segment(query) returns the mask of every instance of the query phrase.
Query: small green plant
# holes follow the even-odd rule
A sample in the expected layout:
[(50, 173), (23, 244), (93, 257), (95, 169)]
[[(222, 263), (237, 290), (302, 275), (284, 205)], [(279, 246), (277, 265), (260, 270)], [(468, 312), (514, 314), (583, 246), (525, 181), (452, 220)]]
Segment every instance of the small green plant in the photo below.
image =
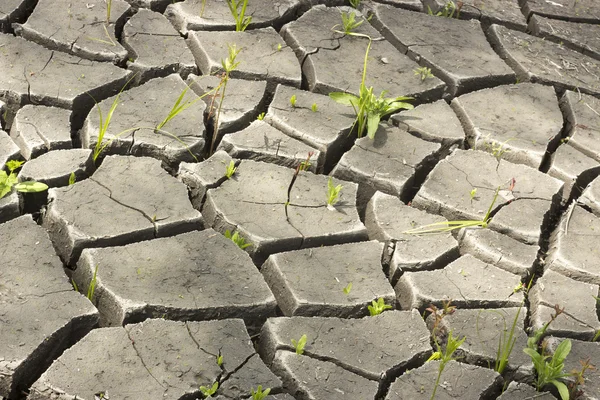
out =
[(352, 282), (349, 282), (347, 286), (343, 288), (343, 292), (345, 295), (349, 295), (351, 291), (353, 285)]
[(257, 390), (251, 389), (252, 400), (262, 400), (266, 398), (270, 393), (271, 389), (267, 387), (263, 392), (262, 385), (258, 385)]
[[(111, 139), (104, 143), (104, 139), (109, 127), (114, 113), (120, 101), (120, 96), (125, 89), (135, 76), (135, 73), (124, 85), (116, 96), (105, 118), (104, 117), (101, 109), (98, 103), (95, 104), (99, 115), (99, 127), (96, 144), (95, 144), (93, 152), (93, 160), (95, 162), (103, 151), (116, 139), (116, 138), (130, 130), (126, 130), (116, 135)], [(132, 130), (139, 129), (137, 128), (132, 128)]]
[(206, 0), (202, 0), (202, 3), (200, 12), (199, 16), (202, 17), (203, 17), (205, 9), (206, 4)]
[(572, 343), (569, 339), (563, 340), (557, 347), (552, 356), (545, 355), (545, 350), (543, 346), (540, 349), (540, 342), (547, 330), (550, 324), (555, 321), (557, 317), (563, 313), (564, 309), (555, 304), (554, 311), (550, 319), (527, 340), (527, 348), (523, 349), (523, 352), (530, 356), (535, 368), (537, 377), (535, 384), (538, 391), (540, 391), (548, 384), (552, 384), (557, 388), (562, 400), (569, 400), (569, 390), (565, 383), (558, 380), (572, 375), (564, 372), (564, 361), (570, 352)]
[(237, 168), (235, 165), (235, 164), (234, 160), (231, 160), (229, 164), (227, 166), (225, 175), (227, 179), (230, 179), (235, 173), (237, 169)]
[(27, 181), (18, 183), (17, 174), (14, 172), (25, 162), (12, 160), (5, 163), (8, 170), (8, 175), (4, 170), (0, 170), (0, 199), (10, 193), (13, 187), (14, 187), (16, 191), (26, 193), (41, 192), (47, 190), (48, 186), (43, 183), (35, 181)]
[[(241, 62), (236, 62), (236, 59), (241, 50), (234, 44), (228, 44), (228, 58), (220, 61), (224, 72), (221, 75), (221, 80), (217, 88), (221, 90), (220, 95), (219, 103), (214, 124), (214, 131), (211, 142), (210, 150), (210, 154), (213, 154), (215, 144), (217, 139), (221, 112), (223, 103), (225, 98), (227, 85), (231, 74), (238, 66)], [(212, 111), (213, 107), (211, 102), (210, 110)], [(213, 101), (214, 103), (214, 96)]]
[(468, 193), (470, 194), (470, 198), (471, 202), (476, 198), (477, 190), (477, 188), (472, 188), (472, 190)]
[(570, 375), (575, 379), (568, 385), (570, 396), (575, 399), (580, 398), (583, 393), (578, 389), (581, 385), (585, 384), (585, 380), (584, 375), (588, 370), (596, 370), (595, 366), (590, 362), (590, 358), (583, 360), (579, 360), (581, 367), (579, 370), (575, 369), (572, 370)]
[(317, 103), (313, 103), (311, 107), (311, 109), (313, 112), (317, 112), (318, 108)]
[(264, 120), (265, 114), (263, 111), (262, 113), (261, 113), (257, 116), (257, 120), (261, 121)]
[(218, 389), (219, 385), (220, 384), (216, 381), (215, 381), (210, 388), (206, 386), (200, 386), (199, 391), (206, 397), (212, 397), (213, 393), (214, 395)]
[(381, 119), (389, 114), (402, 109), (413, 109), (412, 105), (406, 102), (410, 97), (385, 98), (386, 91), (383, 91), (378, 98), (373, 93), (373, 87), (366, 88), (366, 78), (368, 55), (372, 44), (372, 40), (368, 35), (350, 32), (346, 35), (367, 38), (369, 42), (365, 53), (362, 78), (358, 97), (352, 94), (344, 92), (333, 92), (329, 94), (330, 98), (341, 104), (353, 107), (356, 115), (356, 119), (351, 129), (357, 128), (357, 133), (358, 137), (362, 137), (365, 131), (370, 139), (374, 139), (377, 130)]
[(229, 7), (231, 13), (234, 18), (236, 25), (236, 32), (245, 31), (247, 27), (248, 27), (252, 20), (252, 16), (245, 16), (248, 0), (226, 0)]
[(449, 221), (440, 222), (421, 226), (402, 232), (408, 234), (420, 235), (421, 234), (433, 234), (449, 232), (458, 229), (478, 226), (482, 228), (486, 228), (491, 220), (491, 215), (495, 203), (497, 199), (500, 188), (500, 185), (496, 190), (492, 201), (484, 217), (480, 220)]
[(223, 356), (222, 354), (218, 354), (216, 358), (217, 365), (220, 367), (224, 366), (223, 365)]
[(360, 6), (361, 0), (349, 0), (349, 2), (352, 7), (356, 9)]
[(175, 101), (167, 115), (155, 128), (158, 132), (170, 121), (178, 115), (206, 96), (215, 93), (219, 88), (219, 86), (207, 92), (200, 96), (193, 95), (191, 99), (185, 99), (186, 94), (190, 88), (189, 86), (186, 86)]
[(69, 177), (68, 185), (70, 186), (76, 183), (76, 176), (74, 172), (71, 172), (70, 176)]
[(364, 19), (360, 20), (356, 20), (357, 14), (353, 12), (341, 12), (343, 31), (344, 34), (348, 35), (364, 23)]
[(335, 204), (339, 201), (339, 194), (343, 188), (344, 187), (340, 184), (334, 187), (333, 180), (330, 176), (328, 180), (327, 208), (329, 209), (333, 209)]
[(98, 264), (96, 264), (94, 271), (93, 276), (88, 287), (88, 289), (86, 297), (92, 302), (94, 297), (97, 282), (97, 278)]
[(110, 23), (112, 4), (112, 0), (105, 0), (106, 4), (106, 24), (108, 24)]
[(434, 14), (430, 7), (428, 5), (428, 14), (431, 15), (439, 16), (447, 18), (452, 18), (456, 16), (457, 20), (460, 16), (460, 12), (462, 7), (463, 2), (459, 0), (456, 4), (453, 0), (449, 0), (444, 6), (441, 10)]
[(295, 94), (291, 96), (289, 101), (291, 106), (294, 108), (296, 107), (297, 98)]
[(240, 236), (238, 231), (236, 231), (232, 234), (230, 230), (226, 230), (224, 236), (234, 242), (240, 249), (244, 249), (252, 245), (252, 243), (246, 243), (246, 239), (241, 236)]
[(437, 348), (436, 352), (433, 353), (427, 361), (438, 360), (439, 358), (440, 362), (438, 368), (438, 372), (433, 391), (430, 400), (434, 399), (440, 382), (441, 376), (446, 366), (450, 361), (455, 360), (454, 354), (459, 347), (463, 344), (467, 337), (463, 337), (462, 339), (454, 338), (451, 330), (448, 334), (447, 342), (445, 347), (442, 352), (442, 348), (435, 339), (435, 344)]
[(277, 49), (278, 52), (282, 50), (282, 46), (280, 42), (279, 44), (278, 42)]
[(295, 348), (296, 354), (301, 355), (304, 353), (304, 349), (307, 341), (307, 335), (303, 334), (297, 342), (295, 339), (291, 339), (291, 342), (294, 348)]
[(371, 304), (371, 305), (368, 306), (368, 311), (369, 309), (370, 316), (375, 316), (380, 314), (386, 310), (394, 308), (390, 305), (385, 304), (385, 303), (384, 299), (380, 297), (377, 301), (373, 300)]
[(413, 70), (413, 71), (415, 75), (420, 77), (421, 81), (424, 81), (429, 78), (434, 78), (434, 76), (432, 73), (430, 68), (426, 67), (420, 67)]

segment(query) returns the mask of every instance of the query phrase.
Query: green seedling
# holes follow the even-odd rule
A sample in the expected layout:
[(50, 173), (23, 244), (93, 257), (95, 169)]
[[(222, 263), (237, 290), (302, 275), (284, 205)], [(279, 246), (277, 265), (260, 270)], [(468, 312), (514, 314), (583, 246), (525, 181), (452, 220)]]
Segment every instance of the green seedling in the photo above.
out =
[(68, 185), (70, 186), (74, 184), (75, 184), (76, 180), (76, 176), (74, 172), (71, 172), (70, 176), (69, 177)]
[(27, 181), (18, 183), (17, 174), (14, 172), (25, 162), (12, 160), (5, 163), (8, 170), (8, 175), (4, 170), (0, 170), (0, 199), (2, 198), (11, 192), (13, 187), (19, 192), (28, 193), (42, 192), (48, 189), (47, 185), (43, 183), (35, 181)]
[(318, 108), (317, 104), (315, 103), (313, 103), (311, 107), (311, 109), (313, 112), (317, 112)]
[(428, 14), (431, 15), (439, 16), (447, 18), (453, 18), (455, 15), (457, 19), (460, 17), (460, 13), (462, 6), (463, 2), (459, 0), (456, 4), (453, 0), (449, 0), (444, 6), (441, 10), (434, 14), (430, 7), (428, 5)]
[(541, 391), (545, 385), (550, 384), (554, 385), (557, 389), (562, 400), (570, 400), (568, 386), (558, 379), (571, 376), (571, 374), (563, 372), (564, 368), (564, 361), (570, 352), (572, 344), (570, 339), (564, 339), (559, 345), (551, 357), (540, 354), (537, 349), (527, 348), (523, 350), (526, 354), (530, 356), (536, 370), (537, 376), (535, 384), (538, 391)]
[(110, 23), (111, 13), (112, 4), (112, 0), (105, 0), (106, 2), (106, 24), (108, 24)]
[(216, 93), (219, 89), (219, 86), (205, 93), (200, 96), (192, 95), (192, 99), (185, 99), (186, 94), (191, 87), (186, 85), (186, 88), (182, 90), (182, 91), (172, 106), (166, 117), (157, 125), (155, 129), (159, 131), (170, 121), (182, 112), (184, 111), (206, 96)]
[(333, 209), (335, 204), (339, 201), (339, 194), (341, 191), (343, 187), (341, 184), (334, 186), (332, 177), (329, 177), (328, 182), (328, 189), (327, 208), (329, 209)]
[[(343, 92), (333, 92), (329, 94), (330, 98), (341, 104), (353, 107), (356, 115), (356, 119), (351, 129), (357, 128), (357, 137), (362, 137), (366, 131), (369, 139), (374, 139), (377, 130), (381, 119), (389, 114), (402, 109), (413, 109), (412, 105), (406, 102), (410, 97), (385, 98), (386, 91), (382, 92), (378, 98), (373, 93), (373, 87), (366, 88), (366, 78), (368, 55), (372, 44), (372, 40), (368, 35), (351, 32), (346, 35), (367, 38), (369, 42), (365, 53), (362, 78), (358, 97), (352, 94)], [(335, 31), (339, 33), (345, 32)]]
[(248, 0), (226, 0), (229, 7), (231, 13), (234, 18), (236, 25), (236, 32), (245, 31), (247, 27), (248, 27), (252, 20), (252, 16), (245, 16)]
[(206, 397), (212, 397), (213, 393), (214, 395), (218, 389), (219, 385), (220, 384), (216, 381), (215, 381), (210, 388), (206, 386), (200, 386), (199, 391)]
[(477, 192), (477, 188), (473, 188), (469, 193), (470, 193), (470, 198), (471, 202), (475, 199)]
[(232, 159), (229, 164), (227, 166), (225, 175), (227, 179), (230, 179), (235, 173), (237, 169), (236, 165), (235, 167), (235, 163)]
[(290, 100), (290, 104), (294, 109), (296, 106), (297, 98), (295, 94), (291, 96), (289, 102)]
[(223, 357), (220, 353), (216, 358), (217, 365), (220, 367), (223, 365)]
[[(114, 113), (119, 103), (121, 94), (136, 75), (134, 74), (124, 85), (116, 96), (107, 114), (105, 120), (102, 111), (98, 103), (96, 105), (99, 116), (99, 128), (97, 140), (93, 152), (93, 160), (95, 162), (103, 151), (117, 138), (121, 135), (131, 130), (127, 130), (118, 134), (113, 138), (104, 143), (104, 138), (108, 130)], [(139, 128), (132, 128), (132, 131)]]
[(314, 153), (309, 151), (306, 160), (299, 163), (296, 168), (293, 175), (287, 190), (287, 199), (284, 206), (285, 210), (286, 220), (290, 223), (288, 212), (288, 207), (291, 201), (291, 192), (295, 182), (298, 176), (301, 171), (305, 171), (311, 166), (310, 159)]
[(88, 287), (88, 289), (86, 297), (92, 302), (94, 297), (97, 282), (97, 278), (98, 264), (96, 264), (93, 276)]
[(482, 228), (486, 228), (491, 220), (491, 213), (493, 210), (494, 205), (497, 199), (500, 188), (500, 185), (496, 190), (492, 201), (484, 217), (480, 220), (449, 221), (440, 222), (421, 226), (416, 228), (405, 231), (402, 233), (418, 235), (424, 234), (436, 234), (448, 232), (458, 229), (478, 226)]
[(347, 286), (344, 289), (343, 287), (343, 292), (345, 295), (349, 295), (351, 291), (352, 287), (352, 282), (349, 282)]
[(435, 341), (437, 351), (433, 353), (427, 361), (440, 360), (437, 377), (435, 382), (433, 391), (430, 400), (434, 399), (440, 382), (441, 376), (446, 366), (450, 361), (455, 360), (454, 354), (459, 347), (463, 344), (467, 337), (463, 337), (462, 339), (454, 338), (451, 330), (448, 334), (448, 339), (444, 350), (443, 351), (440, 345)]
[(277, 49), (278, 52), (282, 50), (282, 46), (280, 42), (279, 44), (278, 42)]
[(361, 0), (349, 0), (349, 2), (352, 7), (356, 9), (360, 6)]
[(415, 75), (420, 77), (421, 81), (424, 81), (429, 78), (434, 78), (434, 76), (432, 73), (430, 68), (426, 67), (420, 67), (412, 71), (416, 74)]
[(590, 358), (583, 360), (579, 360), (581, 367), (579, 370), (575, 369), (572, 370), (570, 375), (574, 378), (572, 382), (568, 384), (570, 396), (575, 399), (580, 398), (583, 394), (579, 389), (580, 386), (585, 384), (585, 380), (584, 375), (588, 370), (596, 370), (595, 366), (591, 362)]
[(562, 400), (569, 400), (569, 392), (567, 386), (558, 379), (572, 375), (563, 372), (564, 368), (564, 361), (568, 355), (571, 349), (571, 341), (568, 339), (563, 340), (556, 349), (552, 357), (544, 355), (544, 348), (539, 349), (541, 340), (545, 335), (548, 328), (564, 310), (557, 305), (553, 306), (555, 311), (551, 316), (550, 320), (537, 330), (532, 337), (528, 338), (527, 347), (523, 350), (532, 360), (537, 376), (536, 383), (536, 388), (539, 392), (548, 384), (552, 384), (557, 388)]
[(246, 243), (246, 239), (241, 236), (238, 231), (236, 231), (232, 234), (230, 230), (226, 230), (224, 236), (234, 242), (240, 249), (244, 249), (252, 245), (252, 243)]
[(291, 339), (291, 342), (294, 348), (295, 348), (296, 354), (301, 355), (304, 353), (304, 349), (307, 341), (307, 335), (305, 334), (304, 333), (298, 341), (294, 340), (296, 339)]
[(344, 34), (348, 35), (364, 23), (364, 19), (362, 20), (356, 20), (357, 14), (353, 12), (341, 12), (343, 31)]
[[(238, 66), (241, 62), (236, 62), (236, 59), (241, 50), (234, 44), (228, 44), (228, 58), (221, 61), (223, 72), (221, 76), (221, 80), (217, 89), (221, 89), (219, 103), (214, 124), (214, 131), (211, 142), (210, 150), (210, 154), (213, 154), (215, 144), (217, 139), (219, 128), (219, 124), (222, 107), (225, 98), (227, 85), (231, 74)], [(213, 105), (211, 102), (210, 110), (212, 111)], [(216, 96), (213, 98), (213, 103)]]
[(265, 399), (268, 396), (272, 389), (268, 388), (266, 388), (263, 392), (262, 385), (258, 385), (257, 390), (251, 389), (252, 400), (261, 400)]
[(371, 304), (371, 305), (368, 306), (368, 311), (369, 309), (370, 316), (375, 316), (380, 314), (386, 310), (394, 308), (390, 305), (385, 304), (384, 299), (380, 297), (377, 301), (373, 300)]
[(263, 111), (262, 113), (261, 113), (257, 116), (257, 120), (261, 121), (264, 120), (265, 114)]

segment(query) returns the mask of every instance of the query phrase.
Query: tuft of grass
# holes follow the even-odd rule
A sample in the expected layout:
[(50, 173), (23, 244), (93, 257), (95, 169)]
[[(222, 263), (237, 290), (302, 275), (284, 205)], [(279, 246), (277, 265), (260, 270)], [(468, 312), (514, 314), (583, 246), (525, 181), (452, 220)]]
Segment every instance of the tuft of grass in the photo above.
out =
[(245, 16), (248, 0), (226, 0), (229, 7), (231, 13), (235, 21), (236, 25), (236, 32), (245, 31), (247, 27), (248, 27), (252, 20), (252, 16)]
[(463, 344), (466, 339), (466, 335), (462, 339), (454, 338), (451, 330), (448, 334), (448, 337), (446, 345), (443, 351), (436, 339), (435, 343), (437, 347), (437, 351), (433, 353), (427, 361), (428, 362), (434, 360), (440, 360), (437, 377), (434, 386), (432, 394), (430, 400), (434, 399), (440, 382), (441, 376), (446, 366), (450, 361), (455, 360), (454, 354), (459, 347)]
[(235, 173), (237, 169), (235, 165), (234, 159), (233, 161), (232, 159), (228, 165), (227, 164), (225, 176), (228, 179), (230, 179)]
[(405, 231), (402, 233), (415, 235), (428, 234), (436, 234), (448, 232), (458, 229), (478, 226), (482, 228), (486, 228), (491, 220), (491, 213), (493, 210), (494, 205), (497, 199), (500, 188), (500, 185), (496, 190), (492, 201), (484, 217), (480, 220), (447, 221), (424, 225), (416, 228)]
[(447, 18), (451, 18), (456, 17), (457, 19), (460, 17), (460, 13), (462, 6), (462, 1), (458, 1), (456, 4), (453, 0), (448, 0), (444, 7), (436, 13), (434, 14), (430, 7), (428, 5), (428, 14), (434, 16), (439, 16)]
[(48, 189), (47, 185), (43, 183), (35, 181), (27, 181), (19, 183), (15, 171), (21, 167), (24, 162), (20, 161), (12, 160), (5, 163), (8, 170), (8, 175), (4, 170), (0, 170), (0, 199), (10, 193), (13, 187), (19, 192), (28, 193), (42, 192)]
[(261, 113), (257, 116), (257, 120), (261, 121), (264, 120), (265, 114), (263, 111), (262, 113)]
[(218, 389), (219, 385), (219, 381), (215, 381), (210, 388), (206, 386), (200, 386), (199, 389), (202, 394), (206, 397), (212, 397), (213, 393), (214, 395)]
[[(379, 97), (374, 95), (372, 86), (368, 88), (365, 86), (366, 78), (368, 55), (372, 44), (372, 40), (368, 35), (351, 32), (345, 34), (353, 36), (367, 38), (369, 42), (365, 53), (362, 78), (358, 97), (352, 94), (344, 92), (333, 92), (329, 94), (330, 98), (341, 104), (353, 107), (356, 115), (356, 119), (351, 129), (357, 128), (358, 137), (362, 137), (365, 131), (370, 139), (374, 139), (377, 130), (381, 119), (389, 114), (402, 109), (413, 109), (412, 105), (405, 101), (413, 99), (412, 98), (399, 96), (394, 98), (386, 98), (386, 91), (382, 92)], [(339, 33), (345, 32), (335, 31)]]
[(351, 291), (353, 285), (352, 282), (349, 282), (347, 286), (344, 289), (343, 287), (343, 292), (345, 295), (349, 295)]
[(298, 341), (294, 340), (296, 339), (291, 339), (291, 342), (294, 348), (295, 348), (296, 354), (301, 355), (304, 353), (304, 349), (307, 341), (307, 335), (305, 334), (304, 333)]
[(360, 20), (356, 20), (357, 14), (353, 11), (351, 12), (341, 12), (342, 23), (343, 29), (343, 34), (348, 35), (364, 23), (364, 19)]
[(433, 78), (434, 76), (432, 73), (430, 68), (426, 67), (420, 67), (413, 70), (413, 71), (415, 75), (420, 77), (421, 81), (424, 81), (429, 78)]
[[(220, 88), (221, 90), (219, 98), (219, 103), (214, 124), (214, 131), (212, 136), (209, 154), (213, 154), (218, 134), (219, 124), (222, 107), (226, 94), (226, 90), (230, 75), (238, 66), (241, 62), (236, 62), (236, 59), (241, 50), (234, 44), (228, 44), (228, 58), (220, 60), (223, 70), (217, 92)], [(212, 111), (212, 103), (210, 108)]]
[(92, 303), (96, 289), (97, 279), (98, 264), (96, 264), (94, 271), (93, 276), (88, 287), (88, 290), (86, 296)]
[(384, 299), (380, 297), (377, 301), (373, 300), (371, 304), (371, 305), (368, 306), (368, 311), (369, 309), (370, 316), (375, 316), (380, 314), (386, 310), (386, 309), (390, 309), (394, 308), (390, 305), (385, 304), (385, 303)]
[(265, 399), (268, 396), (272, 389), (268, 388), (266, 388), (263, 392), (262, 385), (258, 385), (257, 390), (251, 389), (252, 400), (261, 400)]
[(349, 0), (349, 2), (352, 7), (356, 9), (360, 6), (361, 0)]
[(331, 210), (334, 206), (339, 200), (339, 194), (341, 191), (343, 187), (341, 184), (334, 186), (332, 177), (329, 177), (328, 182), (327, 207)]
[(238, 231), (236, 231), (232, 234), (230, 230), (226, 230), (224, 236), (229, 239), (237, 245), (242, 250), (252, 245), (252, 243), (246, 243), (246, 239), (241, 236)]

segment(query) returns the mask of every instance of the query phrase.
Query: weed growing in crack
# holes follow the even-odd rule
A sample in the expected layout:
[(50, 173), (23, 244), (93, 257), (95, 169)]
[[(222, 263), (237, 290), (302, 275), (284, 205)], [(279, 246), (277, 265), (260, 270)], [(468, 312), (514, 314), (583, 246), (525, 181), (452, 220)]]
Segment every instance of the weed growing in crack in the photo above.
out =
[(252, 245), (252, 243), (246, 243), (246, 239), (241, 236), (240, 236), (238, 231), (236, 231), (232, 234), (230, 230), (226, 230), (224, 236), (229, 239), (237, 245), (242, 250)]
[(47, 185), (43, 183), (35, 181), (29, 181), (18, 183), (17, 174), (14, 172), (25, 162), (12, 160), (5, 163), (8, 170), (8, 175), (4, 170), (0, 170), (0, 199), (1, 199), (12, 191), (13, 186), (16, 191), (26, 193), (42, 192), (48, 189)]
[(296, 352), (296, 354), (301, 355), (304, 353), (304, 349), (307, 341), (307, 335), (303, 334), (297, 342), (295, 339), (291, 339), (291, 342)]
[(430, 15), (439, 16), (447, 18), (451, 18), (455, 17), (458, 19), (460, 16), (460, 12), (463, 5), (463, 1), (457, 1), (456, 3), (452, 0), (448, 0), (447, 2), (441, 10), (434, 14), (430, 7), (428, 5), (428, 14)]
[(334, 186), (332, 177), (329, 177), (328, 182), (327, 206), (328, 210), (335, 210), (334, 206), (339, 200), (339, 195), (343, 187), (341, 184)]
[(361, 0), (349, 0), (349, 2), (352, 7), (356, 9), (360, 6)]
[(69, 177), (68, 185), (70, 186), (76, 183), (76, 176), (74, 172), (71, 172), (70, 176)]
[(290, 104), (292, 108), (296, 108), (297, 98), (295, 94), (291, 96), (289, 100)]
[(155, 128), (156, 131), (160, 131), (167, 123), (173, 119), (182, 112), (206, 96), (216, 92), (219, 88), (219, 86), (207, 92), (200, 96), (192, 96), (197, 98), (191, 99), (185, 99), (185, 95), (190, 88), (190, 86), (186, 86), (175, 101), (171, 109), (166, 116)]
[(206, 397), (212, 397), (213, 393), (214, 395), (218, 389), (219, 385), (218, 381), (215, 381), (210, 388), (206, 386), (200, 386), (199, 389), (202, 394)]
[(94, 294), (96, 289), (97, 279), (98, 264), (96, 264), (92, 278), (89, 284), (87, 293), (86, 297), (93, 303)]
[(230, 179), (235, 173), (237, 169), (236, 165), (235, 167), (235, 163), (232, 159), (228, 165), (227, 164), (225, 176), (228, 179)]
[(369, 309), (370, 316), (375, 316), (380, 314), (386, 310), (394, 308), (390, 305), (385, 304), (385, 303), (384, 299), (380, 297), (376, 302), (374, 299), (368, 307), (368, 311)]
[(347, 286), (343, 288), (343, 292), (345, 295), (349, 295), (351, 291), (353, 285), (352, 282), (349, 282)]
[(105, 0), (106, 4), (106, 23), (107, 25), (110, 23), (112, 4), (112, 0)]
[(313, 152), (309, 152), (305, 161), (299, 163), (295, 170), (287, 190), (287, 199), (284, 206), (285, 208), (285, 213), (287, 221), (289, 222), (288, 207), (291, 201), (291, 192), (294, 184), (298, 176), (301, 171), (305, 171), (311, 166), (310, 159), (314, 153)]
[[(214, 148), (218, 134), (219, 124), (222, 107), (225, 97), (227, 84), (229, 80), (231, 72), (233, 72), (241, 62), (236, 62), (236, 59), (241, 49), (237, 49), (236, 44), (228, 44), (228, 58), (221, 60), (223, 71), (219, 85), (218, 84), (215, 97), (219, 93), (219, 89), (222, 89), (220, 94), (219, 103), (214, 124), (214, 131), (212, 137), (209, 154), (213, 154)], [(213, 104), (211, 104), (210, 109), (213, 110)]]
[(415, 75), (420, 77), (421, 81), (424, 81), (429, 78), (434, 78), (434, 76), (432, 73), (430, 68), (426, 67), (420, 67), (413, 70), (414, 74)]
[(491, 220), (491, 213), (493, 210), (494, 205), (497, 199), (500, 188), (500, 185), (496, 190), (492, 201), (484, 217), (480, 220), (447, 221), (439, 222), (418, 227), (405, 231), (402, 233), (415, 235), (428, 234), (436, 234), (448, 232), (458, 229), (478, 226), (482, 228), (486, 228)]
[(216, 358), (217, 365), (220, 367), (224, 366), (223, 365), (223, 356), (222, 354), (218, 354)]
[(252, 20), (252, 16), (245, 16), (248, 0), (226, 0), (229, 7), (231, 13), (235, 21), (236, 25), (236, 31), (240, 32), (246, 30)]
[(568, 385), (570, 396), (576, 399), (582, 396), (583, 392), (578, 388), (585, 383), (584, 374), (589, 370), (596, 370), (595, 366), (590, 362), (590, 358), (586, 358), (588, 359), (578, 361), (582, 368), (578, 370), (575, 369), (571, 371), (571, 375), (575, 380)]
[(252, 400), (262, 400), (266, 398), (269, 394), (271, 390), (270, 388), (266, 388), (263, 392), (262, 385), (257, 385), (259, 386), (255, 389), (257, 390), (251, 389), (251, 392)]
[(343, 33), (347, 35), (351, 33), (360, 26), (364, 23), (364, 19), (360, 20), (356, 20), (357, 14), (353, 12), (341, 12), (342, 25), (343, 29)]
[(318, 108), (317, 104), (315, 103), (313, 103), (311, 107), (312, 112), (317, 112)]
[(551, 384), (557, 388), (562, 400), (570, 400), (569, 391), (567, 385), (561, 381), (558, 380), (572, 375), (568, 373), (564, 373), (564, 361), (570, 352), (572, 344), (569, 339), (563, 340), (556, 348), (552, 356), (545, 355), (545, 350), (543, 346), (540, 349), (540, 341), (545, 334), (550, 324), (555, 321), (558, 316), (565, 311), (557, 305), (554, 306), (555, 312), (551, 315), (551, 319), (535, 332), (533, 336), (528, 339), (526, 348), (522, 351), (529, 356), (533, 362), (537, 377), (535, 383), (537, 391), (541, 391), (546, 385)]
[[(524, 297), (513, 320), (510, 330), (506, 330), (506, 325), (502, 334), (499, 338), (498, 349), (497, 348), (494, 370), (502, 375), (508, 364), (509, 358), (512, 353), (517, 338), (516, 338), (515, 334), (521, 310), (525, 303), (525, 299)], [(513, 295), (525, 289), (521, 281), (518, 286), (513, 289)], [(533, 282), (533, 279), (531, 279), (524, 293), (528, 293), (529, 290)], [(491, 310), (491, 312), (496, 312), (504, 318), (502, 314), (495, 310)]]
[(438, 368), (438, 372), (430, 400), (434, 399), (440, 382), (441, 376), (446, 366), (450, 361), (455, 360), (454, 354), (459, 347), (463, 344), (466, 339), (466, 336), (460, 339), (453, 337), (452, 330), (448, 334), (447, 342), (445, 347), (442, 352), (442, 348), (436, 340), (435, 342), (437, 349), (430, 357), (427, 361), (440, 360)]
[(368, 35), (351, 32), (348, 33), (337, 31), (335, 32), (352, 36), (367, 38), (369, 42), (365, 53), (362, 78), (358, 97), (352, 94), (344, 92), (333, 92), (329, 94), (330, 98), (339, 103), (348, 106), (352, 106), (356, 115), (356, 119), (351, 129), (357, 128), (358, 137), (362, 137), (366, 131), (369, 138), (373, 140), (377, 130), (381, 119), (389, 114), (402, 109), (412, 109), (414, 106), (404, 101), (413, 99), (409, 97), (384, 98), (386, 91), (383, 91), (378, 98), (373, 93), (373, 86), (367, 88), (365, 83), (366, 78), (368, 55), (372, 44), (372, 40)]
[(261, 113), (257, 116), (257, 120), (261, 121), (264, 120), (265, 114), (263, 111), (262, 113)]

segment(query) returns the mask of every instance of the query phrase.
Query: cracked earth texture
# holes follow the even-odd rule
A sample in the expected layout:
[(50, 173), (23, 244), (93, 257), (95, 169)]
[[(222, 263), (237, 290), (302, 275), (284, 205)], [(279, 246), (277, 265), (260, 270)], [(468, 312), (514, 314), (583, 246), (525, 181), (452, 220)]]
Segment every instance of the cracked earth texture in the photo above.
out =
[[(587, 358), (600, 369), (600, 249), (600, 5), (598, 0), (464, 0), (456, 18), (431, 15), (444, 10), (445, 0), (363, 0), (355, 11), (346, 0), (249, 0), (247, 13), (253, 17), (246, 32), (237, 32), (225, 0), (0, 0), (0, 166), (11, 160), (25, 161), (17, 180), (45, 182), (50, 190), (40, 193), (9, 193), (0, 200), (0, 399), (9, 400), (250, 399), (259, 386), (272, 389), (266, 400), (431, 400), (441, 361), (427, 361), (450, 336), (466, 338), (437, 381), (436, 399), (560, 399), (552, 384), (536, 390), (534, 365), (523, 351), (529, 337), (551, 319), (557, 305), (565, 310), (549, 325), (543, 344), (550, 355), (565, 338), (573, 341), (564, 372), (576, 370)], [(372, 38), (365, 83), (392, 96), (411, 96), (414, 109), (398, 112), (381, 122), (374, 139), (356, 138), (353, 110), (330, 99), (333, 90), (358, 94), (368, 38), (343, 34), (341, 13), (357, 12), (355, 32)], [(241, 49), (220, 112), (214, 89), (220, 84), (223, 60), (231, 43)], [(600, 370), (589, 369), (570, 399), (600, 399)], [(499, 344), (514, 325), (514, 347), (502, 375), (494, 370)], [(450, 232), (414, 233), (427, 224), (442, 226), (450, 221), (481, 221)], [(190, 102), (182, 112), (157, 130), (183, 90)], [(94, 160), (93, 149), (116, 101), (101, 156)], [(327, 206), (328, 185), (343, 186), (335, 204)], [(457, 308), (437, 322), (431, 310), (449, 305)], [(372, 317), (367, 306), (380, 299), (388, 308)], [(236, 231), (249, 246), (238, 246), (226, 236)], [(574, 376), (562, 380), (573, 386)]]

